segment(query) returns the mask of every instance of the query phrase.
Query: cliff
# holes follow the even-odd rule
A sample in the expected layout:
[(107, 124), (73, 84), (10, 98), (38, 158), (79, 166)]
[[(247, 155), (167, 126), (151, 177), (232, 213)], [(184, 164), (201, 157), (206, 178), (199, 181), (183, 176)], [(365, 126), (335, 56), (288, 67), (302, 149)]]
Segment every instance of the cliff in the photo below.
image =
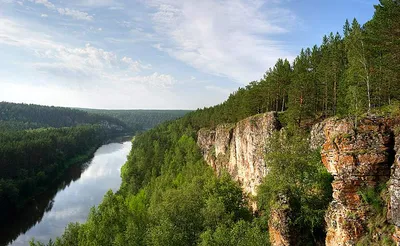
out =
[[(379, 117), (371, 117), (360, 120), (355, 128), (353, 121), (346, 119), (339, 120), (335, 118), (329, 119), (314, 126), (312, 132), (312, 148), (322, 144), (321, 157), (324, 165), (334, 178), (332, 185), (333, 189), (333, 199), (325, 216), (327, 225), (326, 245), (355, 245), (368, 235), (376, 242), (380, 242), (391, 237), (385, 229), (384, 225), (390, 226), (389, 222), (399, 223), (399, 183), (400, 171), (394, 166), (391, 177), (391, 168), (395, 151), (394, 145), (393, 128), (391, 120)], [(390, 188), (391, 201), (392, 207), (389, 207), (388, 218), (382, 217), (378, 225), (372, 225), (372, 221), (384, 211), (374, 211), (363, 196), (369, 191), (380, 191), (379, 187), (385, 186), (390, 177), (392, 180)], [(385, 205), (390, 201), (384, 201)], [(380, 193), (375, 195), (379, 197)]]
[[(217, 126), (215, 129), (201, 129), (198, 133), (198, 144), (207, 163), (219, 174), (225, 169), (231, 175), (233, 179), (239, 182), (244, 192), (253, 196), (257, 196), (257, 188), (267, 174), (268, 170), (264, 157), (266, 143), (275, 131), (280, 130), (280, 122), (278, 121), (276, 113), (271, 112), (247, 118), (235, 124), (226, 124)], [(268, 223), (269, 227), (270, 240), (273, 245), (283, 245), (288, 246), (290, 241), (290, 233), (288, 220), (290, 212), (287, 200), (283, 196), (280, 202), (282, 206), (271, 211), (270, 219)], [(256, 204), (252, 201), (251, 206), (256, 210)]]
[(218, 125), (215, 129), (201, 129), (198, 133), (198, 144), (207, 163), (218, 173), (225, 169), (231, 175), (233, 179), (239, 182), (245, 192), (252, 195), (257, 195), (256, 188), (262, 182), (262, 178), (267, 174), (268, 169), (264, 160), (264, 153), (265, 143), (275, 130), (280, 130), (280, 124), (275, 113), (266, 113), (250, 117), (235, 124)]
[[(334, 177), (332, 184), (333, 192), (333, 199), (325, 215), (326, 227), (326, 246), (345, 246), (355, 245), (366, 238), (375, 242), (386, 240), (400, 241), (400, 156), (399, 152), (400, 146), (400, 124), (391, 119), (380, 117), (369, 117), (360, 120), (355, 127), (353, 120), (347, 119), (331, 118), (312, 126), (310, 148), (315, 149), (321, 148), (322, 163)], [(218, 173), (225, 169), (233, 178), (239, 182), (245, 192), (254, 196), (258, 194), (256, 189), (268, 172), (264, 157), (266, 143), (274, 131), (280, 130), (280, 125), (275, 113), (267, 113), (251, 117), (234, 124), (219, 125), (214, 129), (203, 129), (198, 132), (198, 144), (207, 163)], [(270, 239), (273, 245), (290, 245), (290, 233), (287, 218), (291, 212), (283, 198), (281, 208), (271, 211), (269, 226)], [(366, 191), (383, 191), (387, 196), (383, 198), (381, 211), (375, 211), (365, 199)], [(379, 215), (379, 224), (370, 222)], [(394, 235), (391, 228), (395, 228)]]
[(389, 183), (389, 190), (390, 198), (389, 205), (388, 218), (395, 226), (395, 232), (393, 236), (393, 240), (400, 246), (400, 122), (393, 122), (392, 127), (395, 141), (394, 148), (396, 154), (395, 157), (394, 162), (391, 169), (391, 175)]

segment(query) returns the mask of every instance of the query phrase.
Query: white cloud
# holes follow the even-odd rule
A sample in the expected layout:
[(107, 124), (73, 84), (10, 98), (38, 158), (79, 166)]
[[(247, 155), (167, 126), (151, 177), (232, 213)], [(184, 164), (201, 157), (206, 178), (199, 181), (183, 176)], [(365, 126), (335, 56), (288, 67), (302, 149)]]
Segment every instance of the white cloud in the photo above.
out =
[(108, 8), (110, 9), (108, 10), (122, 10), (126, 9), (122, 6), (113, 6)]
[(88, 13), (72, 9), (66, 8), (57, 8), (57, 10), (59, 14), (69, 16), (75, 19), (80, 20), (92, 21), (93, 20), (93, 16), (89, 15)]
[(49, 16), (46, 14), (41, 14), (42, 19), (43, 18), (47, 18)]
[(151, 68), (151, 64), (143, 65), (140, 61), (136, 61), (132, 60), (133, 59), (128, 57), (124, 57), (120, 60), (125, 63), (129, 66), (129, 69), (135, 72), (138, 72), (142, 70), (143, 69), (149, 69)]
[(133, 23), (129, 21), (116, 21), (117, 24), (123, 27), (127, 28), (131, 28)]
[(144, 2), (155, 11), (151, 16), (157, 34), (163, 38), (163, 42), (155, 45), (154, 47), (202, 71), (212, 74), (227, 77), (243, 83), (259, 79), (268, 67), (273, 66), (277, 59), (281, 57), (292, 58), (291, 54), (287, 53), (283, 44), (274, 40), (273, 36), (288, 32), (288, 27), (295, 21), (295, 16), (289, 11), (279, 7), (279, 1), (272, 0), (268, 1), (254, 0), (249, 1), (241, 0), (206, 0), (202, 1), (192, 0), (150, 0)]
[(92, 76), (95, 74), (100, 74), (106, 70), (112, 70), (118, 66), (118, 60), (117, 55), (112, 52), (108, 52), (94, 47), (87, 43), (86, 46), (82, 48), (71, 48), (61, 45), (56, 49), (35, 50), (38, 57), (51, 59), (51, 62), (37, 63), (33, 65), (42, 70), (51, 69), (51, 71), (71, 71), (83, 75)]
[(129, 81), (140, 83), (140, 82), (143, 83), (151, 85), (155, 87), (161, 86), (165, 88), (167, 88), (171, 87), (178, 82), (176, 80), (173, 76), (164, 74), (160, 74), (156, 72), (151, 75), (147, 76), (139, 76), (130, 78)]
[(145, 69), (151, 69), (151, 64), (144, 64), (140, 61), (136, 61), (126, 55), (120, 58), (114, 52), (106, 51), (88, 44), (83, 47), (72, 47), (55, 41), (49, 36), (38, 32), (30, 31), (29, 28), (7, 19), (0, 19), (0, 26), (5, 27), (0, 30), (0, 44), (15, 46), (29, 51), (42, 60), (41, 62), (36, 62), (31, 64), (35, 69), (49, 74), (63, 77), (80, 78), (101, 81), (105, 83), (116, 82), (141, 84), (153, 87), (168, 88), (172, 86), (176, 83), (176, 79), (170, 75), (164, 74), (154, 73), (150, 75), (138, 75), (137, 73)]
[(7, 3), (5, 4), (17, 3), (21, 6), (23, 6), (24, 5), (22, 1), (8, 0), (0, 0), (0, 3)]
[(3, 28), (0, 28), (0, 43), (14, 46), (18, 46), (24, 48), (29, 49), (33, 51), (37, 50), (56, 49), (62, 46), (50, 40), (50, 36), (42, 33), (36, 32), (24, 27), (18, 23), (15, 22), (8, 19), (4, 19), (0, 18), (0, 26)]
[(51, 9), (56, 9), (55, 5), (47, 0), (30, 0), (28, 1), (33, 2), (37, 4), (41, 4), (45, 6), (46, 8)]
[(40, 4), (51, 10), (58, 12), (61, 15), (69, 16), (73, 18), (73, 19), (80, 20), (92, 21), (94, 19), (93, 16), (89, 15), (88, 13), (73, 9), (65, 8), (61, 8), (57, 7), (51, 2), (47, 0), (27, 0), (36, 4)]
[(121, 4), (116, 2), (115, 0), (79, 0), (78, 3), (78, 5), (80, 5), (92, 7), (97, 7), (114, 6), (121, 6)]

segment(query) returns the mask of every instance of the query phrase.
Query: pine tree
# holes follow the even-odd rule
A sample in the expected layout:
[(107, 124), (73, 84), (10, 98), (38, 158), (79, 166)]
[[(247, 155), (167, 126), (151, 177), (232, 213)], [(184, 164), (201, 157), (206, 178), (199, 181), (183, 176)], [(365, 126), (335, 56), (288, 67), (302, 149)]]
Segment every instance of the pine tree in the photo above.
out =
[(381, 0), (379, 5), (374, 6), (376, 10), (373, 19), (366, 24), (366, 39), (368, 42), (369, 51), (373, 54), (374, 72), (374, 77), (376, 81), (377, 98), (376, 101), (381, 105), (386, 102), (386, 103), (391, 104), (392, 99), (398, 99), (400, 79), (399, 75), (400, 69), (400, 1), (386, 0)]
[(288, 118), (295, 121), (299, 126), (303, 119), (313, 115), (313, 107), (315, 100), (314, 95), (315, 95), (314, 91), (315, 87), (313, 86), (312, 75), (312, 67), (310, 63), (311, 51), (308, 47), (308, 49), (302, 50), (299, 56), (295, 60), (293, 66), (293, 75), (291, 85), (289, 91), (289, 103)]

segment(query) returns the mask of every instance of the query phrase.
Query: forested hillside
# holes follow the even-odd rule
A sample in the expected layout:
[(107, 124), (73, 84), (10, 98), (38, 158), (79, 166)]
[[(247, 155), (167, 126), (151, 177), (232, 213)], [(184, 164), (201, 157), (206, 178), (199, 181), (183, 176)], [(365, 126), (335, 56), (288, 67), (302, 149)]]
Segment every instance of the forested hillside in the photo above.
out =
[(107, 116), (92, 114), (86, 112), (64, 108), (22, 104), (18, 104), (2, 102), (0, 106), (0, 209), (0, 218), (7, 216), (23, 208), (25, 203), (54, 184), (67, 168), (75, 164), (81, 164), (88, 160), (97, 148), (109, 138), (115, 135), (131, 133), (140, 129), (130, 129), (120, 120)]
[(376, 6), (374, 17), (362, 26), (355, 18), (352, 22), (346, 21), (343, 28), (343, 33), (331, 33), (323, 37), (321, 45), (303, 49), (292, 63), (283, 59), (278, 60), (273, 68), (269, 68), (261, 80), (255, 81), (231, 94), (227, 101), (218, 106), (203, 110), (195, 113), (196, 121), (201, 122), (205, 125), (226, 122), (233, 122), (258, 113), (272, 111), (285, 111), (287, 116), (288, 120), (301, 124), (303, 120), (338, 115), (357, 115), (367, 112), (374, 112), (374, 109), (390, 105), (396, 105), (400, 97), (400, 38), (400, 19), (399, 2), (391, 0), (382, 0), (380, 5)]
[(140, 127), (144, 129), (150, 129), (166, 121), (174, 120), (183, 116), (192, 111), (186, 110), (110, 110), (88, 109), (83, 109), (83, 110), (94, 113), (104, 115), (110, 116), (120, 120), (129, 126), (134, 128), (136, 127)]
[[(47, 127), (52, 127), (56, 128), (65, 127), (71, 127), (86, 124), (96, 124), (112, 126), (113, 125), (120, 130), (127, 127), (123, 122), (110, 116), (89, 113), (74, 109), (59, 107), (52, 107), (30, 104), (21, 104), (4, 102), (0, 102), (0, 129), (7, 130), (16, 130), (33, 129)], [(132, 130), (138, 130), (137, 128)]]
[[(137, 137), (127, 162), (122, 170), (123, 183), (119, 192), (106, 194), (102, 204), (92, 210), (85, 224), (71, 224), (54, 245), (233, 245), (268, 245), (268, 218), (271, 210), (279, 206), (283, 194), (293, 212), (293, 220), (287, 223), (299, 234), (295, 245), (321, 245), (324, 241), (324, 215), (331, 197), (330, 175), (322, 167), (318, 152), (309, 150), (309, 123), (330, 116), (349, 116), (354, 119), (363, 114), (385, 114), (398, 110), (400, 82), (400, 2), (396, 0), (381, 0), (371, 21), (362, 26), (355, 20), (351, 23), (345, 22), (343, 34), (332, 33), (324, 37), (322, 45), (302, 50), (293, 63), (283, 59), (278, 61), (274, 68), (269, 69), (260, 81), (255, 81), (235, 92), (223, 104), (189, 113), (181, 119), (163, 124)], [(268, 111), (283, 111), (279, 116), (286, 130), (276, 136), (267, 153), (271, 170), (258, 192), (258, 212), (252, 214), (247, 206), (248, 198), (226, 174), (216, 178), (211, 168), (206, 165), (196, 144), (196, 131), (203, 127), (213, 127), (221, 123), (236, 122), (249, 116)], [(41, 245), (33, 241), (31, 245)]]
[(26, 201), (33, 198), (37, 194), (42, 192), (52, 185), (63, 172), (69, 167), (74, 164), (81, 164), (89, 159), (96, 149), (107, 137), (107, 132), (99, 126), (89, 125), (65, 128), (61, 128), (39, 129), (26, 131), (5, 131), (0, 133), (0, 166), (1, 170), (0, 179), (0, 207), (1, 209), (0, 218), (9, 215), (19, 209), (22, 209)]

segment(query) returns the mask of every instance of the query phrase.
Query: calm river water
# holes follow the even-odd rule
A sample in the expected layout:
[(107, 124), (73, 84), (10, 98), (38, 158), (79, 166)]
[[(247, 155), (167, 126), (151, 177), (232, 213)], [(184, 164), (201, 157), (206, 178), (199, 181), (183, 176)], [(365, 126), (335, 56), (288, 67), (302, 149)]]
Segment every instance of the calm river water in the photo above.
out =
[(93, 159), (87, 163), (82, 167), (72, 167), (65, 176), (60, 186), (44, 194), (31, 203), (25, 210), (6, 224), (2, 226), (0, 236), (0, 245), (8, 245), (12, 246), (29, 245), (29, 242), (33, 236), (37, 240), (47, 243), (50, 238), (54, 239), (62, 234), (66, 226), (71, 222), (84, 222), (86, 219), (91, 207), (99, 204), (106, 192), (110, 189), (114, 191), (118, 190), (121, 182), (120, 173), (121, 166), (125, 163), (131, 147), (131, 141), (113, 143), (104, 145), (99, 148), (94, 155)]

